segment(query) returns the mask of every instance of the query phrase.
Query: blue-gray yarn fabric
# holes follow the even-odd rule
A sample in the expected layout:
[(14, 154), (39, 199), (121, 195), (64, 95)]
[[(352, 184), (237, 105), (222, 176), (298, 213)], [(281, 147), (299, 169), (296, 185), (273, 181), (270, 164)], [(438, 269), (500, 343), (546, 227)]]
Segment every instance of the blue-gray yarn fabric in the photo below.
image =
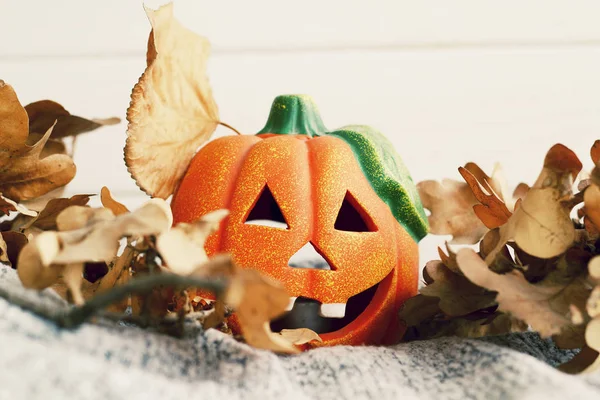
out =
[[(0, 399), (52, 400), (57, 399), (162, 399), (245, 399), (533, 399), (600, 399), (600, 373), (572, 376), (559, 372), (554, 366), (571, 358), (574, 352), (558, 350), (550, 341), (541, 339), (534, 333), (516, 334), (480, 340), (449, 338), (407, 343), (389, 347), (337, 347), (317, 349), (294, 356), (282, 356), (248, 347), (215, 330), (192, 329), (181, 339), (105, 321), (86, 324), (76, 330), (64, 330), (0, 298)], [(52, 308), (63, 303), (50, 290), (40, 293), (22, 288), (14, 271), (0, 266), (0, 286), (8, 289), (16, 296), (33, 300)]]

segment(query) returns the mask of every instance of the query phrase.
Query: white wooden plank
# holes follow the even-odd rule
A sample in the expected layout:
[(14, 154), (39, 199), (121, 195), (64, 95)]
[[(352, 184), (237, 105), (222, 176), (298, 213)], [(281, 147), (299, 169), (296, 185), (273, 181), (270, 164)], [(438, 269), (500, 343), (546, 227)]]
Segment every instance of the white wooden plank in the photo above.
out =
[[(314, 96), (329, 129), (352, 123), (369, 124), (378, 128), (390, 138), (412, 172), (414, 180), (459, 176), (455, 169), (468, 161), (476, 161), (489, 171), (496, 160), (503, 163), (508, 177), (516, 184), (519, 178), (532, 182), (539, 172), (546, 150), (554, 143), (561, 142), (577, 151), (589, 168), (591, 164), (587, 156), (589, 148), (600, 132), (600, 49), (550, 51), (489, 51), (381, 52), (311, 53), (276, 55), (221, 55), (213, 58), (209, 70), (222, 119), (245, 133), (254, 133), (263, 127), (273, 97), (283, 93), (308, 93)], [(0, 77), (14, 86), (23, 103), (45, 98), (57, 100), (74, 113), (88, 117), (124, 116), (129, 100), (129, 92), (144, 67), (144, 59), (88, 60), (59, 60), (34, 62), (0, 62)], [(123, 124), (81, 137), (76, 158), (79, 172), (70, 189), (77, 192), (97, 191), (104, 184), (121, 193), (136, 191), (123, 165), (122, 152), (126, 128)]]
[[(593, 0), (566, 1), (562, 0), (531, 0), (526, 2), (518, 0), (449, 0), (445, 1), (381, 0), (307, 0), (296, 2), (269, 0), (240, 1), (176, 0), (176, 15), (186, 26), (210, 38), (216, 52), (283, 51), (306, 49), (388, 48), (392, 47), (421, 48), (456, 46), (502, 46), (506, 45), (543, 46), (551, 44), (586, 45), (600, 42), (600, 25), (596, 22), (600, 11), (600, 2)], [(140, 0), (105, 0), (101, 1), (63, 0), (56, 1), (6, 0), (0, 3), (0, 39), (0, 57), (38, 57), (48, 55), (88, 55), (144, 53), (149, 27)], [(149, 5), (166, 2), (162, 0), (148, 0)]]

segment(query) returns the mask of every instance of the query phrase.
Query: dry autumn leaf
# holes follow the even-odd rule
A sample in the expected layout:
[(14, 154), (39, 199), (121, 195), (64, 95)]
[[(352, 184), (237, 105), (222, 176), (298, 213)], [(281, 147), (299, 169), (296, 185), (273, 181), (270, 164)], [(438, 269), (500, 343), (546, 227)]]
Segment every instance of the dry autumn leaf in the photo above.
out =
[[(81, 218), (88, 218), (84, 214), (89, 208), (72, 207), (62, 212), (57, 219), (57, 226), (62, 232), (55, 233), (57, 239), (61, 244), (61, 249), (54, 259), (54, 262), (64, 263), (73, 262), (98, 261), (110, 262), (116, 255), (119, 245), (119, 239), (123, 237), (136, 237), (145, 235), (158, 234), (169, 229), (172, 223), (172, 216), (168, 204), (159, 199), (154, 199), (147, 202), (134, 212), (110, 218), (100, 214), (95, 214), (88, 219), (87, 225), (74, 231), (70, 231), (62, 227), (66, 224)], [(66, 217), (71, 210), (75, 211), (79, 215)], [(107, 208), (98, 210), (105, 214), (108, 210), (113, 215)]]
[(529, 190), (514, 213), (505, 224), (500, 227), (500, 239), (497, 246), (486, 258), (486, 263), (491, 264), (498, 253), (508, 240), (514, 240), (521, 249), (533, 256), (541, 258), (549, 258), (559, 255), (567, 250), (575, 239), (575, 229), (570, 217), (570, 209), (564, 206), (564, 201), (572, 198), (572, 185), (575, 178), (582, 167), (581, 163), (574, 153), (563, 145), (557, 144), (550, 149), (546, 156), (543, 169), (535, 184)]
[(247, 343), (257, 348), (266, 349), (284, 353), (298, 353), (298, 349), (288, 341), (270, 330), (270, 321), (284, 313), (289, 301), (289, 295), (280, 284), (262, 275), (258, 271), (238, 269), (234, 274), (226, 295), (226, 303), (234, 308), (245, 339)]
[(19, 228), (25, 230), (34, 227), (43, 230), (57, 230), (56, 221), (57, 216), (65, 209), (72, 206), (83, 206), (87, 204), (92, 195), (86, 194), (82, 194), (80, 195), (75, 195), (69, 198), (63, 198), (51, 199), (35, 218), (30, 219), (27, 223), (21, 225)]
[(459, 172), (472, 190), (473, 194), (480, 204), (475, 204), (473, 207), (474, 212), (484, 225), (489, 229), (494, 229), (504, 224), (512, 215), (503, 201), (496, 193), (489, 182), (490, 178), (475, 164), (471, 162), (470, 169), (459, 167)]
[(473, 206), (478, 203), (467, 184), (449, 179), (444, 179), (441, 183), (436, 181), (425, 181), (418, 183), (417, 188), (424, 207), (432, 212), (428, 218), (431, 233), (439, 235), (453, 235), (451, 243), (458, 244), (474, 244), (484, 235), (487, 229), (474, 213)]
[(148, 66), (132, 91), (130, 107), (127, 112), (128, 127), (125, 151), (125, 161), (129, 171), (139, 187), (153, 197), (167, 198), (173, 193), (198, 148), (210, 138), (218, 123), (218, 112), (206, 74), (206, 66), (210, 47), (207, 40), (181, 25), (173, 16), (173, 4), (169, 3), (156, 10), (145, 9), (152, 26), (148, 52)]
[(101, 190), (101, 202), (104, 207), (110, 209), (113, 213), (116, 216), (130, 212), (127, 207), (113, 198), (111, 192), (105, 185)]
[(52, 132), (51, 126), (40, 139), (32, 143), (30, 138), (28, 124), (28, 117), (26, 112), (19, 102), (15, 93), (11, 86), (0, 80), (0, 192), (15, 201), (22, 201), (38, 197), (52, 190), (65, 185), (71, 181), (75, 175), (75, 166), (72, 159), (64, 153), (64, 148), (57, 146), (45, 147)]
[[(436, 181), (421, 181), (417, 186), (423, 205), (431, 214), (428, 219), (431, 233), (441, 235), (453, 235), (451, 244), (476, 244), (487, 231), (488, 229), (484, 223), (491, 225), (500, 223), (503, 216), (510, 216), (510, 212), (504, 204), (508, 191), (506, 183), (500, 165), (496, 165), (491, 177), (486, 174), (474, 163), (467, 163), (464, 168), (460, 167), (459, 171), (467, 183), (446, 179), (440, 183)], [(486, 204), (492, 203), (497, 216), (492, 220), (491, 215), (482, 222), (482, 218), (486, 218), (490, 213)], [(511, 207), (514, 203), (513, 199), (506, 199)]]
[(282, 329), (278, 334), (293, 345), (302, 345), (307, 344), (314, 341), (318, 342), (322, 342), (321, 337), (315, 332), (309, 329), (305, 328), (299, 328), (297, 329)]
[(8, 255), (8, 247), (5, 241), (4, 240), (2, 235), (0, 235), (0, 263), (4, 264), (8, 264), (10, 263)]
[(568, 317), (571, 295), (577, 292), (584, 293), (588, 292), (585, 280), (581, 278), (576, 278), (566, 284), (544, 283), (531, 284), (526, 280), (521, 272), (514, 270), (504, 274), (498, 274), (490, 270), (485, 262), (471, 249), (460, 249), (457, 255), (457, 261), (461, 270), (470, 281), (479, 286), (498, 292), (497, 301), (500, 309), (529, 324), (544, 337), (560, 333), (563, 328), (568, 326), (572, 323)]
[(29, 131), (32, 133), (45, 133), (56, 122), (51, 135), (52, 138), (61, 138), (69, 136), (73, 136), (92, 131), (106, 125), (114, 125), (120, 123), (120, 119), (115, 117), (104, 119), (94, 119), (90, 120), (70, 114), (62, 105), (50, 100), (43, 100), (26, 105), (25, 109), (28, 115), (29, 121)]
[(22, 214), (26, 216), (34, 217), (38, 214), (35, 211), (29, 210), (26, 206), (19, 204), (12, 200), (7, 198), (0, 193), (0, 215), (4, 214), (8, 215), (12, 212), (17, 212)]
[(36, 198), (22, 202), (22, 204), (31, 210), (38, 212), (42, 211), (47, 205), (50, 200), (59, 198), (63, 197), (66, 190), (66, 186), (62, 186)]
[(61, 212), (56, 219), (56, 224), (60, 232), (48, 231), (38, 234), (20, 253), (18, 274), (24, 286), (38, 289), (42, 289), (51, 285), (57, 281), (60, 274), (66, 275), (65, 282), (70, 288), (75, 300), (79, 302), (83, 301), (83, 295), (78, 292), (82, 274), (83, 263), (89, 261), (98, 261), (111, 262), (117, 255), (120, 239), (124, 237), (158, 234), (169, 229), (172, 223), (172, 216), (169, 206), (161, 199), (152, 199), (135, 211), (115, 217), (111, 211), (105, 208), (99, 209), (77, 206), (70, 207)]
[(593, 162), (596, 166), (599, 163), (600, 159), (600, 140), (596, 140), (593, 145), (590, 151), (590, 155)]
[(600, 256), (595, 256), (588, 264), (588, 270), (590, 277), (596, 284), (587, 301), (585, 308), (589, 317), (593, 319), (586, 326), (584, 335), (587, 348), (579, 354), (569, 363), (562, 368), (570, 372), (590, 372), (600, 370)]
[(217, 230), (221, 221), (230, 213), (226, 210), (216, 210), (204, 216), (193, 224), (181, 223), (169, 231), (163, 233), (157, 237), (156, 244), (158, 250), (170, 271), (182, 275), (188, 275), (208, 261), (208, 257), (204, 249), (204, 244), (208, 236)]
[(449, 316), (462, 316), (495, 305), (495, 301), (496, 295), (481, 287), (474, 284), (461, 274), (453, 272), (440, 261), (431, 261), (427, 263), (424, 271), (431, 280), (427, 285), (420, 290), (421, 294), (431, 297), (436, 297), (440, 299), (439, 304), (440, 310)]
[(6, 251), (8, 260), (13, 268), (17, 268), (17, 263), (18, 257), (20, 253), (23, 248), (28, 242), (27, 237), (23, 234), (18, 232), (10, 231), (0, 232), (0, 236), (7, 247)]
[(592, 184), (584, 191), (585, 216), (596, 228), (596, 229), (600, 228), (600, 188), (596, 184)]

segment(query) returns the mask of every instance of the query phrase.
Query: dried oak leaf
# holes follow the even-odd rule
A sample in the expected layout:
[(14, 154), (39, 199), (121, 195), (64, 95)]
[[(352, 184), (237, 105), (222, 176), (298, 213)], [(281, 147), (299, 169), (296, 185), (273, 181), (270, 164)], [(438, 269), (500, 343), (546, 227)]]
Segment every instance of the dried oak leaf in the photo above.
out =
[(156, 10), (145, 9), (152, 27), (147, 56), (148, 65), (132, 92), (130, 106), (127, 111), (128, 129), (125, 150), (125, 161), (129, 171), (139, 187), (148, 194), (154, 197), (167, 198), (173, 193), (198, 148), (210, 138), (218, 123), (218, 112), (206, 74), (206, 67), (210, 47), (208, 41), (181, 25), (173, 16), (173, 4), (169, 3)]
[(500, 227), (500, 239), (497, 246), (485, 259), (489, 265), (508, 240), (514, 240), (520, 248), (529, 254), (541, 258), (549, 258), (557, 256), (564, 252), (571, 246), (575, 239), (575, 229), (570, 217), (570, 209), (563, 204), (573, 197), (572, 184), (583, 165), (572, 151), (561, 144), (556, 144), (550, 149), (546, 156), (541, 174), (522, 200), (520, 205), (506, 223)]
[(24, 106), (29, 118), (29, 131), (32, 133), (41, 133), (46, 132), (56, 122), (50, 138), (61, 138), (69, 136), (73, 136), (92, 131), (106, 125), (114, 125), (120, 123), (120, 119), (116, 117), (105, 119), (87, 119), (70, 114), (62, 105), (50, 100), (41, 100)]
[(512, 199), (513, 197), (514, 204), (512, 208), (513, 210), (516, 209), (520, 202), (526, 195), (528, 192), (530, 188), (526, 183), (520, 182), (517, 186), (513, 192)]
[(589, 372), (600, 370), (600, 256), (595, 256), (588, 264), (589, 273), (590, 277), (596, 284), (587, 301), (585, 309), (591, 319), (585, 328), (584, 334), (586, 345), (578, 355), (574, 359), (567, 363), (560, 366), (563, 371), (572, 373)]
[(65, 185), (71, 181), (75, 175), (75, 166), (72, 159), (64, 153), (64, 149), (59, 146), (46, 146), (52, 131), (51, 126), (40, 139), (32, 142), (29, 136), (28, 117), (26, 112), (19, 102), (17, 97), (11, 86), (0, 80), (0, 192), (17, 202), (38, 197), (45, 194), (54, 189)]
[(430, 180), (417, 183), (417, 188), (424, 207), (429, 210), (431, 214), (428, 218), (431, 233), (439, 235), (453, 235), (451, 243), (456, 244), (474, 244), (484, 235), (487, 229), (475, 215), (473, 207), (477, 202), (470, 189), (465, 183), (449, 179), (445, 179), (440, 182)]
[(512, 214), (508, 209), (504, 202), (496, 193), (490, 183), (491, 179), (474, 163), (470, 163), (470, 169), (460, 167), (459, 172), (471, 189), (475, 197), (480, 204), (473, 205), (473, 211), (485, 226), (489, 229), (494, 229), (506, 223)]
[(101, 190), (101, 202), (104, 207), (110, 209), (114, 215), (119, 215), (124, 214), (129, 212), (128, 208), (124, 205), (113, 198), (111, 192), (105, 185)]
[(120, 239), (124, 237), (150, 235), (156, 235), (169, 229), (172, 223), (172, 216), (169, 206), (162, 200), (153, 198), (136, 211), (115, 217), (111, 211), (104, 208), (98, 209), (76, 206), (69, 207), (59, 214), (56, 221), (59, 231), (44, 231), (24, 247), (19, 256), (18, 274), (25, 287), (42, 289), (55, 283), (61, 273), (77, 304), (84, 300), (79, 287), (83, 274), (83, 263), (90, 261), (98, 261), (111, 262), (117, 255)]
[(440, 261), (436, 260), (427, 263), (423, 272), (433, 281), (420, 289), (420, 294), (431, 297), (436, 297), (440, 299), (438, 305), (445, 315), (450, 316), (462, 316), (495, 305), (495, 300), (496, 294), (474, 284), (468, 279), (460, 273), (455, 273)]
[(513, 270), (504, 274), (498, 274), (490, 270), (484, 260), (471, 249), (460, 249), (457, 255), (457, 260), (460, 268), (467, 278), (477, 285), (499, 293), (496, 299), (499, 305), (499, 310), (507, 312), (518, 319), (530, 324), (532, 328), (545, 337), (560, 333), (563, 328), (570, 326), (572, 322), (568, 316), (572, 300), (582, 297), (586, 297), (589, 290), (584, 276), (576, 276), (562, 282), (557, 282), (551, 278), (548, 283), (543, 281), (533, 285), (527, 281), (521, 272)]
[(20, 229), (26, 230), (26, 229), (34, 227), (43, 230), (57, 230), (56, 220), (58, 215), (67, 208), (73, 206), (84, 206), (88, 203), (91, 196), (90, 194), (81, 194), (79, 195), (75, 195), (69, 198), (61, 198), (51, 199), (35, 218), (30, 219), (27, 223), (20, 226)]
[[(403, 340), (418, 340), (450, 335), (465, 337), (477, 337), (490, 334), (499, 334), (527, 330), (527, 325), (515, 318), (497, 311), (496, 294), (469, 281), (462, 273), (456, 263), (456, 255), (448, 248), (449, 256), (438, 248), (442, 261), (437, 260), (428, 262), (423, 272), (426, 286), (420, 289), (420, 294), (406, 301), (399, 313), (400, 319), (404, 321), (408, 328)], [(494, 245), (490, 234), (498, 229), (487, 232), (481, 245), (482, 248)]]
[(438, 298), (419, 295), (407, 300), (400, 313), (400, 318), (407, 324), (407, 330), (402, 341), (430, 339), (444, 336), (477, 337), (526, 331), (528, 327), (525, 323), (509, 315), (499, 312), (493, 307), (477, 311), (471, 314), (458, 317), (447, 317), (437, 306)]
[(278, 334), (286, 340), (292, 344), (297, 346), (306, 344), (310, 343), (314, 341), (318, 342), (322, 342), (321, 337), (315, 332), (307, 328), (300, 328), (296, 329), (282, 329)]
[(468, 163), (458, 170), (468, 183), (445, 179), (440, 183), (436, 181), (423, 181), (417, 185), (424, 207), (430, 211), (429, 221), (431, 233), (441, 235), (453, 235), (452, 244), (476, 244), (488, 229), (481, 220), (477, 213), (484, 214), (481, 210), (486, 208), (479, 201), (488, 202), (486, 195), (481, 189), (482, 185), (490, 196), (495, 196), (501, 204), (507, 194), (506, 184), (500, 165), (496, 165), (491, 177), (486, 174), (474, 163)]
[(586, 188), (584, 193), (585, 215), (585, 220), (593, 225), (596, 230), (600, 230), (600, 187), (595, 184), (592, 184)]
[(596, 285), (589, 297), (585, 308), (589, 317), (593, 319), (587, 323), (587, 326), (581, 325), (583, 333), (585, 344), (580, 352), (570, 361), (559, 366), (562, 371), (569, 373), (586, 373), (600, 370), (600, 256), (596, 256), (589, 262), (588, 266), (590, 278)]
[(300, 351), (286, 339), (270, 330), (270, 321), (284, 313), (289, 301), (289, 295), (282, 285), (254, 270), (248, 269), (237, 269), (232, 278), (226, 294), (226, 303), (236, 309), (236, 315), (244, 337), (247, 343), (257, 348), (266, 349), (284, 353), (296, 353)]
[(590, 150), (590, 155), (593, 162), (596, 166), (599, 162), (600, 160), (600, 140), (596, 140)]
[[(253, 347), (284, 353), (296, 353), (300, 350), (279, 334), (272, 332), (269, 322), (283, 314), (289, 302), (289, 295), (281, 284), (255, 270), (241, 268), (235, 265), (230, 255), (220, 254), (207, 261), (191, 272), (189, 276), (216, 278), (227, 278), (229, 282), (224, 298), (224, 303), (219, 298), (215, 304), (215, 310), (205, 321), (205, 326), (214, 327), (223, 320), (226, 305), (234, 309), (235, 313), (230, 321), (239, 327), (246, 342)], [(220, 210), (212, 213), (220, 221), (223, 214)], [(202, 247), (204, 243), (196, 242), (196, 246)], [(190, 246), (195, 244), (190, 241)], [(171, 246), (174, 242), (168, 242)]]
[(23, 234), (18, 232), (10, 231), (6, 231), (4, 232), (0, 232), (0, 237), (5, 244), (6, 248), (5, 250), (8, 261), (13, 268), (17, 268), (18, 264), (17, 263), (18, 257), (20, 253), (23, 248), (28, 242), (27, 237)]
[(34, 217), (38, 214), (34, 211), (29, 209), (25, 206), (18, 203), (4, 196), (0, 192), (0, 217), (3, 214), (8, 215), (12, 212), (17, 212), (22, 214), (26, 216)]
[(43, 195), (30, 200), (24, 201), (21, 203), (29, 209), (38, 212), (42, 211), (47, 205), (50, 200), (63, 197), (66, 190), (65, 186), (53, 190)]
[(10, 264), (10, 262), (8, 256), (8, 248), (6, 243), (4, 240), (2, 235), (0, 235), (0, 263), (5, 264)]
[(217, 230), (221, 221), (230, 213), (226, 210), (217, 210), (205, 215), (197, 221), (191, 224), (185, 223), (179, 223), (172, 229), (159, 235), (156, 240), (157, 249), (165, 262), (167, 267), (170, 271), (180, 275), (188, 275), (199, 268), (208, 261), (208, 257), (204, 249), (204, 244), (209, 235)]

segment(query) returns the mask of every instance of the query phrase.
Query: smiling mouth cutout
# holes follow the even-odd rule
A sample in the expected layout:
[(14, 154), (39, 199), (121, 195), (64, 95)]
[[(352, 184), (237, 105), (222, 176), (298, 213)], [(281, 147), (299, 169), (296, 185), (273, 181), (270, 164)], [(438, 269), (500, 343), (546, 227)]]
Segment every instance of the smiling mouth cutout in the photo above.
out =
[(358, 294), (351, 297), (346, 304), (323, 304), (318, 301), (304, 297), (290, 298), (290, 306), (293, 302), (292, 308), (279, 318), (271, 322), (271, 328), (275, 333), (285, 329), (309, 328), (318, 334), (330, 333), (343, 328), (355, 320), (359, 315), (363, 313), (370, 303), (376, 293), (379, 283), (370, 288)]
[[(285, 329), (307, 328), (319, 334), (334, 332), (346, 326), (355, 320), (367, 308), (374, 296), (379, 285), (378, 283), (368, 289), (351, 297), (347, 303), (323, 304), (316, 300), (305, 297), (292, 297), (285, 314), (271, 322), (271, 328), (275, 333)], [(295, 268), (326, 270), (332, 269), (327, 260), (318, 253), (310, 241), (290, 259), (289, 266)]]

